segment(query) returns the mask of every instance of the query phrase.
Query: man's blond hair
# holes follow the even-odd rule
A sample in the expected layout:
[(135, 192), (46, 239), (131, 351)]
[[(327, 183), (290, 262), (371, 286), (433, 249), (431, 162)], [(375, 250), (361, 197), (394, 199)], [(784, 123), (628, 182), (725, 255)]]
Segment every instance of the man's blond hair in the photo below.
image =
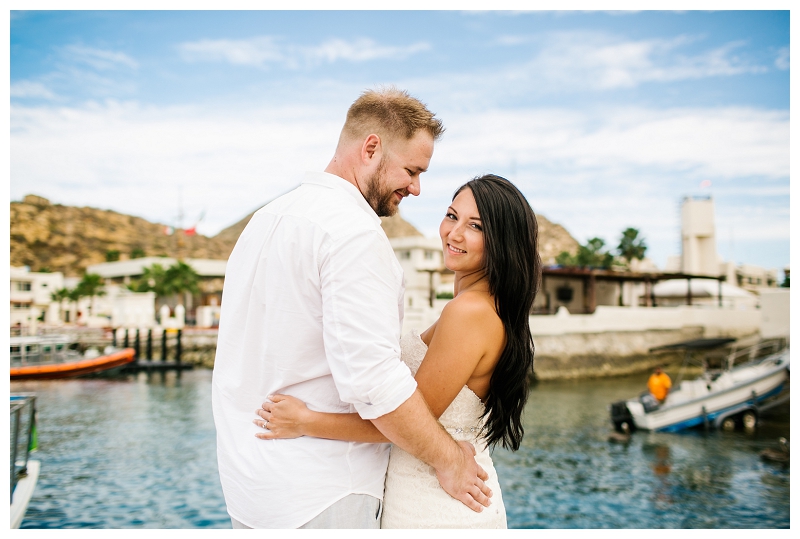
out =
[(406, 92), (392, 86), (375, 90), (366, 90), (349, 108), (344, 126), (342, 130), (341, 139), (356, 140), (364, 138), (373, 133), (384, 139), (400, 138), (406, 140), (411, 139), (420, 129), (428, 132), (436, 142), (445, 131), (442, 122), (423, 103)]

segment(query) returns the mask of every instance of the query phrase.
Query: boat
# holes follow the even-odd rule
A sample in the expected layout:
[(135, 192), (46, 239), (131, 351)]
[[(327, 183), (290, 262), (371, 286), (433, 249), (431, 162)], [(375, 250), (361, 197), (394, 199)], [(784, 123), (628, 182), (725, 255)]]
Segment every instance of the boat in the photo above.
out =
[(102, 353), (91, 347), (84, 355), (72, 348), (70, 339), (63, 335), (11, 337), (10, 370), (10, 380), (57, 379), (74, 377), (109, 371), (133, 362), (135, 358), (135, 350), (131, 348), (120, 349), (109, 346)]
[[(765, 342), (740, 350), (733, 349), (720, 360), (718, 368), (710, 368), (707, 360), (692, 360), (693, 354), (700, 350), (708, 350), (729, 344), (734, 339), (698, 339), (658, 348), (685, 349), (686, 353), (680, 376), (662, 404), (656, 404), (648, 392), (634, 398), (613, 403), (610, 407), (611, 420), (617, 432), (628, 433), (638, 430), (666, 432), (677, 432), (696, 427), (730, 430), (738, 427), (754, 429), (760, 413), (789, 400), (788, 384), (789, 379), (790, 349), (781, 342)], [(697, 379), (681, 381), (685, 372), (693, 364), (702, 368), (702, 373)]]
[(35, 450), (37, 442), (35, 422), (36, 418), (36, 396), (31, 394), (12, 394), (10, 396), (11, 409), (10, 422), (11, 443), (10, 464), (10, 527), (14, 529), (20, 527), (38, 480), (41, 461), (29, 459), (30, 452)]

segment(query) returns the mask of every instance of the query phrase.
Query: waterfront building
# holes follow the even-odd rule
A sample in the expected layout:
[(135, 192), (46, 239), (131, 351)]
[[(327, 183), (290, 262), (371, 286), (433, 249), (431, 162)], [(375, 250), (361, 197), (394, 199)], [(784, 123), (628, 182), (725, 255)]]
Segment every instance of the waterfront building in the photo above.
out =
[(709, 196), (703, 197), (684, 197), (681, 204), (681, 254), (669, 257), (665, 270), (669, 272), (715, 276), (724, 276), (727, 283), (758, 294), (760, 289), (778, 287), (777, 269), (766, 269), (755, 265), (743, 264), (738, 265), (731, 261), (723, 261), (717, 252), (716, 235), (713, 198)]
[[(170, 298), (163, 298), (164, 302), (174, 311), (178, 304), (184, 303), (187, 320), (218, 325), (219, 314), (225, 271), (227, 260), (204, 259), (193, 259), (189, 258), (182, 260), (196, 272), (199, 278), (198, 286), (201, 292), (196, 298), (189, 294), (181, 300), (174, 300)], [(128, 285), (143, 276), (145, 269), (159, 263), (165, 270), (175, 264), (179, 260), (168, 257), (144, 257), (120, 261), (108, 262), (87, 266), (87, 273), (100, 274), (106, 284)]]
[(57, 323), (59, 319), (59, 305), (52, 301), (52, 294), (64, 286), (64, 278), (61, 272), (46, 273), (42, 272), (31, 272), (28, 266), (16, 267), (10, 266), (10, 325), (28, 328), (34, 327), (39, 323)]
[(421, 235), (390, 238), (390, 243), (404, 272), (405, 282), (405, 305), (406, 309), (433, 307), (438, 292), (441, 297), (443, 290), (449, 290), (452, 296), (453, 284), (453, 272), (444, 268), (442, 256), (442, 244), (440, 238), (429, 238)]

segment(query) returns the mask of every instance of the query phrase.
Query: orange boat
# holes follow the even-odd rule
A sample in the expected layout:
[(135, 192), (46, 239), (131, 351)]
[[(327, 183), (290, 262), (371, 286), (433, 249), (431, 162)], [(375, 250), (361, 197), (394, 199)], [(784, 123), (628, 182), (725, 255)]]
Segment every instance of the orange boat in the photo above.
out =
[(75, 377), (109, 370), (133, 362), (135, 351), (131, 348), (109, 350), (106, 354), (93, 357), (85, 357), (73, 350), (69, 350), (66, 339), (39, 337), (11, 338), (11, 357), (10, 380), (55, 379)]

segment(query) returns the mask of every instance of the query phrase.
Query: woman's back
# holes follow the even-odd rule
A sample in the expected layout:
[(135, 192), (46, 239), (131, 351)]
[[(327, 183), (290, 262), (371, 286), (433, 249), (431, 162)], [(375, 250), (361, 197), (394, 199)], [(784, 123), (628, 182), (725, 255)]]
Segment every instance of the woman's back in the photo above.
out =
[[(499, 482), (488, 449), (482, 439), (484, 406), (480, 398), (465, 384), (438, 420), (456, 441), (470, 441), (476, 448), (476, 462), (490, 475), (486, 483), (493, 491), (492, 504), (480, 513), (476, 513), (448, 495), (440, 486), (432, 468), (396, 446), (392, 447), (385, 487), (382, 528), (507, 528), (506, 517)], [(415, 375), (422, 364), (428, 348), (420, 336), (414, 331), (401, 338), (401, 358)]]

